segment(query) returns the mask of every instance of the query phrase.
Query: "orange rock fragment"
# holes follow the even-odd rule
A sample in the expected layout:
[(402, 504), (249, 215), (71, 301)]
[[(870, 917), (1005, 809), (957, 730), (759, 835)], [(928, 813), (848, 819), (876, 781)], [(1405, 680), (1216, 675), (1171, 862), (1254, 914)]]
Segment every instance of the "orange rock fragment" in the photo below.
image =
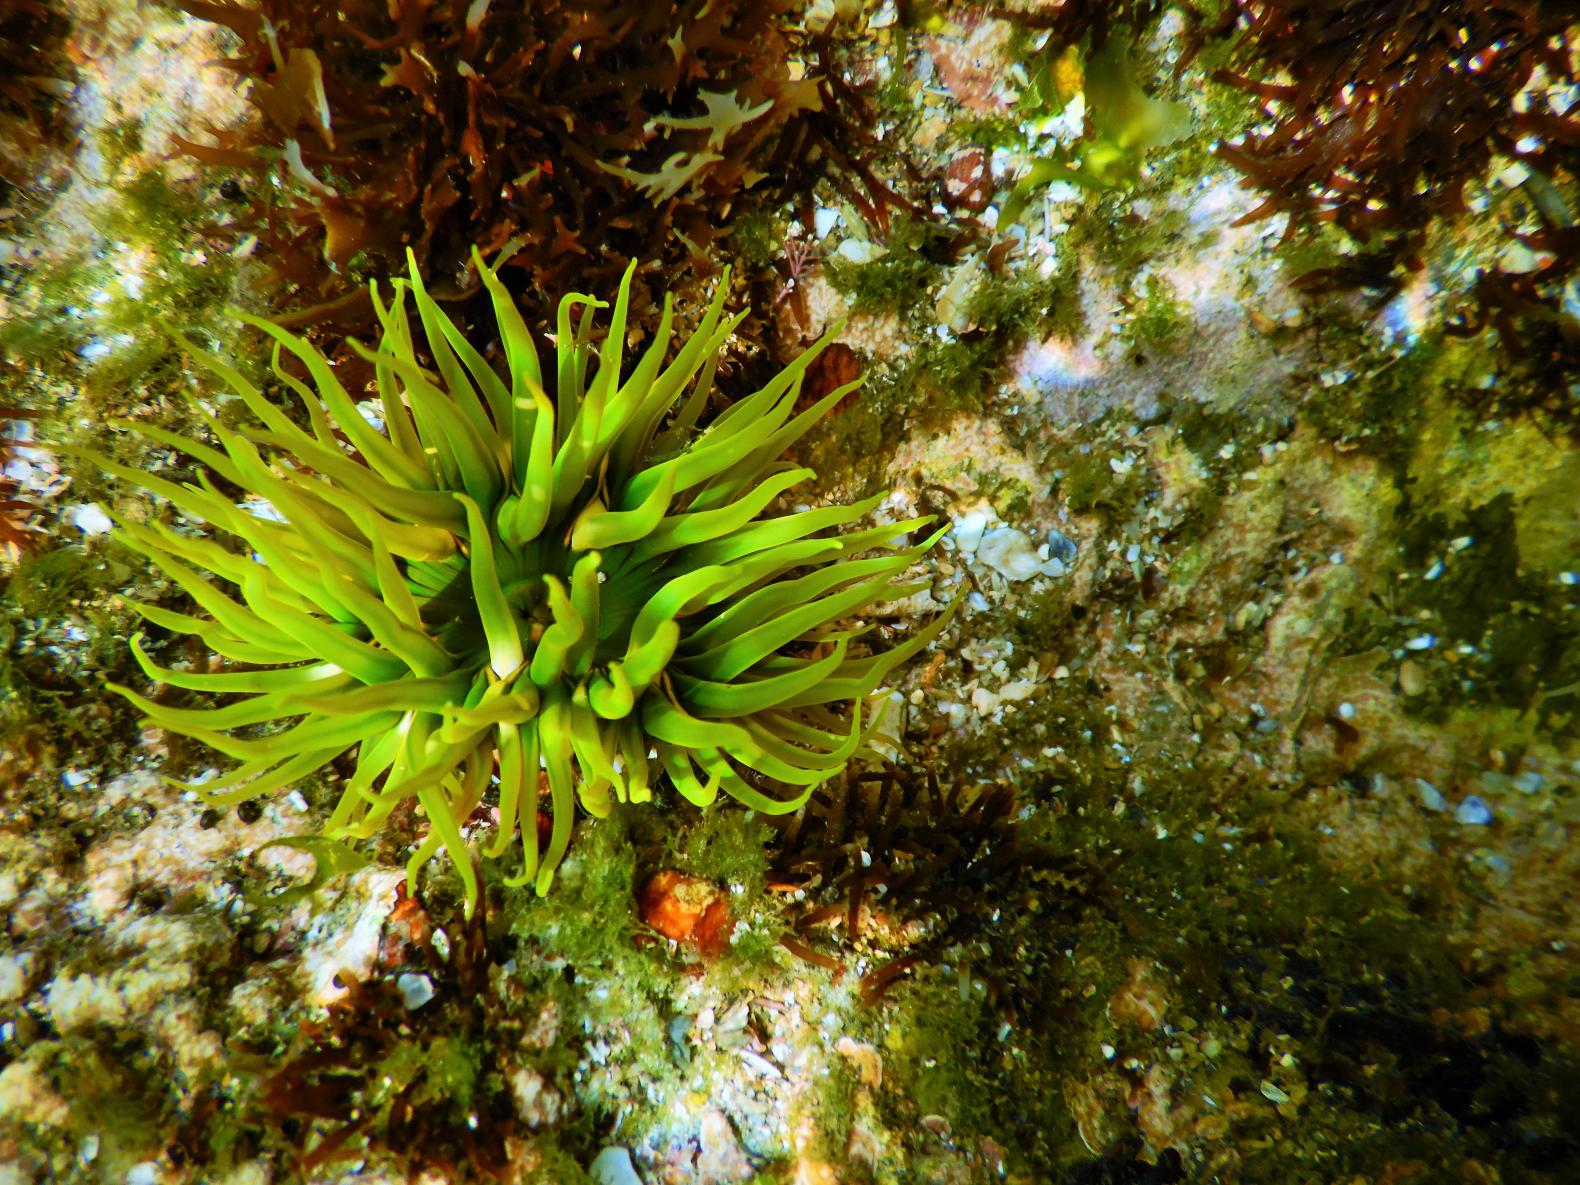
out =
[(640, 895), (640, 911), (643, 922), (666, 938), (696, 947), (703, 955), (717, 955), (727, 946), (734, 927), (734, 919), (722, 890), (711, 882), (673, 870), (662, 870), (649, 880)]

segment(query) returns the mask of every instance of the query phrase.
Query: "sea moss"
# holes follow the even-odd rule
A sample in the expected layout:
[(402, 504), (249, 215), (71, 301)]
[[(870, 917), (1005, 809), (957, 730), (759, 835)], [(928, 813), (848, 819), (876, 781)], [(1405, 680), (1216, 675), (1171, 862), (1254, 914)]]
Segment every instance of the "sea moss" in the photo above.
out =
[(99, 697), (104, 679), (131, 676), (133, 668), (121, 644), (134, 618), (116, 595), (132, 569), (80, 544), (62, 544), (24, 558), (0, 585), (0, 720), (0, 743), (45, 754), (50, 762), (111, 766), (139, 732), (131, 715), (114, 711)]

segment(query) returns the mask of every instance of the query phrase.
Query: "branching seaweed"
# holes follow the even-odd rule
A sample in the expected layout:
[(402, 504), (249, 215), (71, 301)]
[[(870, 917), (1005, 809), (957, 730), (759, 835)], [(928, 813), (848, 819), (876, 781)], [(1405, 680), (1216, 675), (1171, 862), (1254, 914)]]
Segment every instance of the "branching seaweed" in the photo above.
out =
[(440, 301), (481, 294), (481, 279), (469, 268), (472, 244), (499, 258), (507, 287), (542, 312), (571, 287), (608, 289), (633, 259), (643, 261), (637, 288), (661, 271), (671, 289), (729, 227), (734, 212), (758, 195), (775, 202), (810, 188), (829, 164), (848, 180), (842, 187), (882, 224), (889, 204), (906, 201), (881, 181), (865, 159), (873, 120), (861, 90), (836, 74), (832, 33), (810, 37), (792, 24), (790, 0), (689, 0), (673, 6), (611, 0), (504, 5), (446, 0), (264, 0), (257, 6), (180, 0), (187, 12), (230, 27), (241, 43), (228, 68), (247, 80), (262, 118), (257, 127), (181, 142), (201, 162), (272, 174), (289, 198), (279, 202), (261, 182), (249, 191), (250, 211), (234, 229), (255, 233), (290, 312), (283, 323), (360, 325), (371, 314), (360, 279), (396, 274), (410, 248)]
[(1216, 32), (1225, 36), (1239, 16), (1235, 68), (1219, 71), (1216, 77), (1263, 100), (1272, 124), (1218, 150), (1266, 197), (1242, 222), (1287, 212), (1290, 234), (1332, 222), (1364, 247), (1355, 260), (1303, 276), (1302, 286), (1318, 291), (1365, 286), (1392, 294), (1406, 272), (1421, 268), (1427, 232), (1436, 220), (1460, 216), (1467, 208), (1467, 186), (1484, 178), (1499, 159), (1526, 170), (1543, 229), (1520, 233), (1528, 248), (1548, 254), (1548, 264), (1523, 274), (1491, 268), (1480, 277), (1463, 333), (1494, 324), (1537, 400), (1572, 418), (1580, 407), (1573, 359), (1580, 356), (1580, 323), (1564, 303), (1563, 289), (1580, 267), (1573, 219), (1555, 184), (1580, 180), (1580, 100), (1549, 99), (1535, 83), (1576, 85), (1580, 78), (1567, 37), (1576, 15), (1572, 7), (1527, 0), (1447, 3), (1437, 0), (1390, 4), (1369, 0), (1238, 0)]
[[(487, 909), (453, 919), (446, 928), (444, 953), (438, 949), (432, 922), (417, 903), (402, 892), (394, 915), (397, 923), (386, 943), (386, 965), (365, 982), (341, 971), (345, 994), (330, 1006), (326, 1021), (304, 1025), (284, 1060), (262, 1083), (258, 1101), (268, 1119), (294, 1136), (303, 1172), (316, 1171), (384, 1149), (407, 1163), (413, 1171), (437, 1168), (449, 1181), (504, 1177), (511, 1163), (511, 1139), (519, 1133), (509, 1087), (492, 1055), (503, 1035), (501, 1005), (490, 971), (486, 933)], [(414, 1007), (402, 983), (417, 982), (433, 996)]]
[[(1090, 900), (1097, 888), (1096, 872), (1049, 850), (1025, 844), (1018, 830), (1016, 794), (1005, 786), (970, 788), (958, 782), (944, 790), (933, 770), (887, 769), (852, 773), (818, 791), (801, 811), (775, 823), (781, 832), (774, 859), (782, 888), (805, 894), (795, 918), (795, 934), (784, 940), (791, 952), (829, 969), (843, 970), (843, 961), (811, 944), (826, 927), (844, 927), (843, 945), (851, 950), (879, 928), (905, 951), (878, 964), (861, 978), (861, 994), (869, 1003), (878, 999), (903, 975), (940, 957), (950, 948), (982, 940), (992, 944), (1003, 915), (1015, 912), (1068, 912)], [(1019, 987), (1015, 973), (984, 966), (979, 969), (999, 995), (1000, 1006), (1012, 1014)]]

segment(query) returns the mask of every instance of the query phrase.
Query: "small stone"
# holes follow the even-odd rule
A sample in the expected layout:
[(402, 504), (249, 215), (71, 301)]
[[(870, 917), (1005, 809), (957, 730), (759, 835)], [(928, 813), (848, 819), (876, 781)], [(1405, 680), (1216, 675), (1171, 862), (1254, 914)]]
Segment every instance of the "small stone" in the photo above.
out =
[(1260, 1092), (1264, 1097), (1276, 1104), (1285, 1104), (1291, 1101), (1290, 1096), (1275, 1084), (1267, 1080), (1263, 1080), (1259, 1085)]
[(856, 1070), (860, 1081), (863, 1085), (874, 1088), (881, 1085), (883, 1074), (883, 1064), (881, 1055), (874, 1045), (863, 1042), (858, 1042), (847, 1036), (842, 1036), (835, 1045), (835, 1051), (850, 1062)]
[(30, 989), (35, 970), (35, 956), (30, 952), (19, 952), (0, 957), (0, 1005), (12, 1004), (24, 998)]
[(76, 528), (85, 535), (96, 536), (107, 534), (113, 528), (113, 522), (97, 503), (87, 503), (67, 507), (62, 515), (65, 521)]
[(1050, 530), (1047, 545), (1050, 559), (1057, 560), (1067, 568), (1073, 566), (1078, 557), (1078, 547), (1075, 541), (1056, 530)]
[(866, 264), (888, 253), (886, 248), (866, 240), (846, 239), (835, 252), (840, 258), (855, 264)]
[(735, 1185), (753, 1178), (755, 1174), (750, 1160), (742, 1149), (726, 1116), (714, 1107), (703, 1112), (699, 1133), (700, 1149), (695, 1168), (698, 1185)]
[(932, 1134), (941, 1138), (948, 1138), (952, 1130), (952, 1126), (946, 1117), (935, 1113), (922, 1116), (919, 1121), (921, 1127)]
[(396, 982), (397, 989), (401, 992), (405, 1007), (409, 1010), (416, 1010), (432, 1000), (435, 994), (431, 979), (425, 975), (413, 973), (404, 973), (397, 977)]
[(1439, 790), (1431, 783), (1423, 779), (1416, 779), (1418, 791), (1422, 804), (1426, 809), (1437, 812), (1441, 812), (1447, 808), (1447, 802)]
[(1511, 783), (1515, 789), (1524, 794), (1534, 794), (1540, 791), (1544, 783), (1543, 775), (1534, 771), (1525, 771), (1512, 778)]
[(1455, 812), (1455, 820), (1465, 826), (1484, 826), (1490, 824), (1494, 817), (1492, 810), (1485, 800), (1478, 795), (1469, 795), (1459, 804)]
[(990, 520), (990, 516), (981, 511), (973, 511), (962, 516), (954, 521), (951, 536), (956, 548), (962, 553), (968, 556), (974, 554), (988, 527)]
[(594, 1160), (589, 1168), (589, 1175), (597, 1185), (642, 1185), (641, 1179), (636, 1172), (629, 1151), (623, 1148), (611, 1146), (603, 1149)]
[(1398, 676), (1401, 693), (1407, 696), (1418, 696), (1426, 690), (1427, 684), (1425, 673), (1419, 664), (1407, 659), (1400, 664)]
[(558, 1120), (561, 1109), (561, 1099), (559, 1093), (549, 1086), (541, 1072), (531, 1067), (520, 1067), (510, 1077), (510, 1086), (515, 1099), (517, 1116), (530, 1128), (536, 1129), (554, 1124)]

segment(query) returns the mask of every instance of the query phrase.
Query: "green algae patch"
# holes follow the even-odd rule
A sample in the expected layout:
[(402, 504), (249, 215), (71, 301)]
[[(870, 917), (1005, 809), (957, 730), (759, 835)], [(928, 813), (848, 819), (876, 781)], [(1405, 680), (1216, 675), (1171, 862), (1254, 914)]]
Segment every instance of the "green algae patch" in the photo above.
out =
[(873, 249), (873, 258), (855, 263), (836, 254), (825, 263), (825, 272), (831, 284), (844, 296), (853, 313), (896, 312), (909, 317), (931, 305), (931, 295), (947, 264), (947, 230), (933, 222), (907, 218), (895, 219), (883, 244)]
[[(27, 264), (0, 320), (0, 350), (16, 362), (14, 399), (43, 412), (35, 424), (42, 448), (89, 445), (138, 470), (158, 464), (148, 448), (104, 426), (104, 419), (126, 414), (175, 431), (188, 425), (168, 396), (189, 380), (176, 334), (213, 323), (234, 292), (235, 260), (209, 251), (199, 230), (213, 215), (206, 194), (193, 185), (172, 182), (157, 168), (138, 173), (116, 189), (114, 201), (88, 210), (85, 236)], [(55, 751), (61, 761), (112, 763), (136, 735), (135, 720), (99, 699), (102, 683), (136, 677), (113, 652), (133, 630), (133, 619), (114, 592), (144, 579), (144, 567), (94, 540), (66, 543), (63, 530), (7, 573), (0, 588), (0, 705), (5, 706), (3, 736), (14, 745)], [(99, 469), (62, 448), (51, 461), (69, 483), (71, 501), (118, 510), (117, 490)], [(137, 125), (124, 123), (119, 134), (128, 159), (136, 150)]]
[(1132, 350), (1166, 350), (1176, 344), (1189, 327), (1189, 318), (1171, 284), (1165, 279), (1155, 274), (1147, 274), (1142, 281), (1140, 294), (1134, 298), (1130, 311), (1130, 318), (1121, 334)]
[(114, 764), (118, 754), (137, 739), (137, 727), (130, 715), (116, 711), (99, 697), (103, 680), (132, 677), (135, 669), (122, 645), (136, 618), (116, 593), (134, 570), (119, 559), (85, 545), (62, 544), (24, 558), (0, 586), (0, 742), (25, 750), (41, 747), (53, 763)]
[(198, 232), (214, 213), (195, 186), (171, 183), (160, 169), (151, 169), (117, 189), (117, 203), (91, 215), (96, 244), (32, 268), (0, 332), (0, 348), (38, 368), (32, 382), (44, 386), (52, 376), (81, 388), (77, 413), (98, 420), (135, 411), (138, 399), (151, 402), (185, 375), (177, 333), (221, 323), (220, 310), (234, 298), (235, 260), (208, 247)]
[(501, 922), (517, 943), (519, 972), (524, 989), (554, 1001), (562, 1016), (560, 1032), (585, 1034), (580, 1041), (601, 1041), (621, 1048), (619, 1061), (610, 1061), (581, 1085), (580, 1097), (594, 1113), (614, 1114), (647, 1083), (674, 1076), (667, 1031), (673, 994), (679, 981), (677, 971), (656, 951), (639, 946), (637, 938), (645, 933), (636, 912), (640, 856), (631, 815), (644, 813), (615, 810), (606, 820), (581, 823), (562, 872), (561, 890), (542, 900), (517, 893), (506, 894)]
[(1580, 454), (1553, 438), (1527, 417), (1480, 422), (1465, 410), (1445, 407), (1440, 414), (1424, 418), (1409, 465), (1408, 478), (1416, 505), (1424, 508), (1485, 506), (1506, 497), (1518, 555), (1518, 573), (1544, 582), (1580, 565), (1580, 516), (1574, 513), (1575, 492), (1580, 489)]

